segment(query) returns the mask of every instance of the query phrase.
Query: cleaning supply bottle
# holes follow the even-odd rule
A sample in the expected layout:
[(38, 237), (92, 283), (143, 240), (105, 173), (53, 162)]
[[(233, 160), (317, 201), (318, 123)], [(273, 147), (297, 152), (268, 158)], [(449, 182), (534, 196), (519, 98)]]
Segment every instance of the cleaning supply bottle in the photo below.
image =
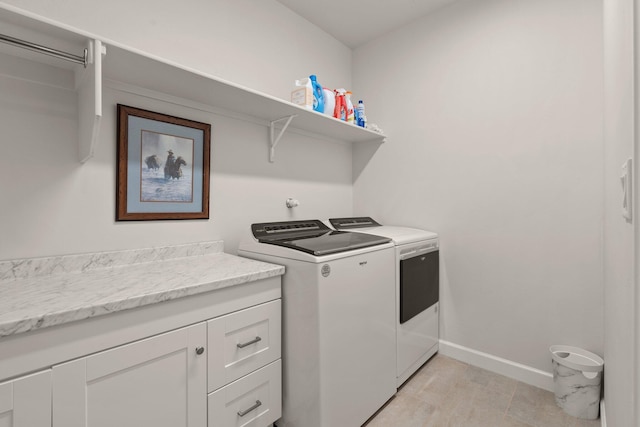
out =
[(357, 125), (361, 127), (366, 127), (366, 121), (365, 109), (364, 104), (362, 100), (359, 100), (357, 108)]
[(347, 112), (347, 119), (346, 121), (351, 124), (353, 124), (355, 119), (354, 108), (351, 98), (352, 93), (351, 91), (347, 91), (345, 95)]
[(346, 121), (347, 115), (347, 109), (345, 96), (346, 90), (341, 88), (335, 90), (335, 96), (336, 96), (334, 112), (334, 117), (340, 120)]
[(302, 78), (304, 79), (295, 80), (294, 84), (294, 88), (291, 93), (291, 103), (302, 106), (308, 109), (313, 110), (313, 101), (314, 97), (313, 92), (313, 87), (310, 78)]
[(323, 87), (324, 105), (324, 114), (333, 117), (335, 106), (335, 95), (334, 90)]
[(322, 113), (324, 112), (324, 102), (323, 89), (321, 85), (317, 81), (316, 75), (310, 75), (310, 78), (313, 89), (314, 97), (313, 106), (313, 110)]

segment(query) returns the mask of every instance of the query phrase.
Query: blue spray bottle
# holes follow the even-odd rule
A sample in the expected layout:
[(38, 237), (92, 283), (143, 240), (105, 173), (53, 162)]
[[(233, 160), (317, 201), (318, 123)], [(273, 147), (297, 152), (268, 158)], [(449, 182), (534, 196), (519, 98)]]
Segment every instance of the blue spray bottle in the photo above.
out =
[(324, 98), (323, 89), (321, 85), (317, 81), (316, 75), (310, 75), (310, 77), (313, 89), (314, 96), (313, 107), (314, 111), (321, 112), (319, 113), (324, 113)]

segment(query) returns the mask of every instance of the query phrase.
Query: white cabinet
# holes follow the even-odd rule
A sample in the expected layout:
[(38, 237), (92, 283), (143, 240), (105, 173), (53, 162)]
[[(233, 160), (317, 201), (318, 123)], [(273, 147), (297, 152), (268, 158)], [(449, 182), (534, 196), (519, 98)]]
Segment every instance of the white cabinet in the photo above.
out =
[[(49, 404), (46, 413), (54, 415), (41, 426), (66, 427), (138, 427), (142, 426), (165, 427), (225, 427), (249, 425), (258, 427), (270, 425), (281, 416), (282, 395), (281, 342), (281, 300), (277, 299), (191, 325), (53, 366), (44, 388), (48, 393)], [(8, 382), (4, 389), (0, 385), (0, 409), (4, 409), (4, 401), (11, 401), (7, 391), (12, 384)], [(5, 420), (0, 417), (0, 427), (39, 427), (41, 424), (1, 424)]]
[(53, 427), (138, 427), (143, 426), (166, 427), (206, 427), (206, 323), (194, 325), (53, 367)]
[(51, 427), (51, 370), (45, 370), (45, 371), (23, 377), (0, 383), (0, 427)]
[[(220, 424), (234, 404), (239, 408), (232, 414), (243, 426), (266, 427), (281, 417), (281, 281), (279, 276), (270, 276), (205, 292), (129, 309), (0, 338), (0, 427), (196, 427), (236, 425), (236, 421)], [(260, 405), (252, 408), (259, 399)]]

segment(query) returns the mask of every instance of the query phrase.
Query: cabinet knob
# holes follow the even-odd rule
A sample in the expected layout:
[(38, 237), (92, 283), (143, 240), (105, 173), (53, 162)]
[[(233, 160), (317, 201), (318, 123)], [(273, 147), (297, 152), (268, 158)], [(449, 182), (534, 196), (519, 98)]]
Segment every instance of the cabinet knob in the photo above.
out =
[(195, 349), (197, 355), (201, 355), (203, 354), (205, 350), (204, 347), (200, 347), (202, 346), (198, 347), (197, 346), (196, 351)]

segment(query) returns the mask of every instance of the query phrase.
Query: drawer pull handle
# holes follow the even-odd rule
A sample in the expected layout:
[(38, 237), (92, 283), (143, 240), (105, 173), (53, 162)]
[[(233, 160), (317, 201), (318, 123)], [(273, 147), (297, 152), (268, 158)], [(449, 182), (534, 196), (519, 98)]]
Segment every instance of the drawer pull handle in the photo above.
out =
[(203, 348), (205, 347), (197, 347), (196, 350), (195, 349), (197, 355), (199, 355), (203, 354), (205, 349)]
[(237, 346), (239, 348), (243, 348), (255, 343), (261, 341), (261, 337), (257, 336), (256, 338), (252, 340), (245, 343), (238, 343)]
[(262, 403), (260, 400), (256, 400), (256, 402), (254, 405), (249, 408), (245, 410), (241, 410), (236, 413), (241, 417), (243, 417), (246, 415), (250, 412), (256, 409), (262, 405)]

